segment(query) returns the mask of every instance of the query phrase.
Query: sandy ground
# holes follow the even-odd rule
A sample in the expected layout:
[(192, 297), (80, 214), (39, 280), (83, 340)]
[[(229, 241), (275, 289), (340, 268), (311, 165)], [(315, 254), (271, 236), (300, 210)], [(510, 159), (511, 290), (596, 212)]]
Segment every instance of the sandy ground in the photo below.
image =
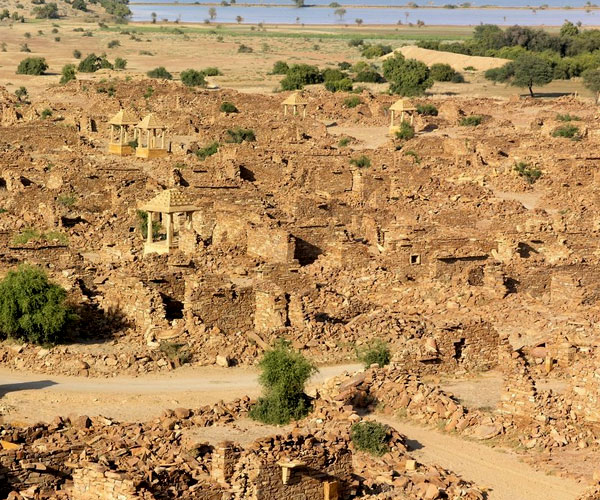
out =
[[(500, 67), (510, 61), (508, 59), (473, 56), (452, 53), (449, 57), (449, 53), (421, 48), (416, 46), (404, 46), (398, 50), (407, 58), (411, 58), (416, 59), (430, 66), (433, 64), (444, 63), (450, 64), (455, 70), (461, 72), (467, 67), (471, 66), (478, 71), (485, 71), (489, 69)], [(382, 57), (385, 59), (393, 55), (393, 53)]]
[(419, 460), (429, 463), (436, 463), (457, 473), (466, 479), (474, 481), (479, 487), (488, 488), (488, 500), (574, 500), (585, 490), (585, 486), (572, 480), (551, 476), (536, 470), (520, 461), (516, 455), (506, 450), (494, 449), (482, 444), (466, 440), (406, 422), (378, 417), (377, 420), (392, 426), (409, 437), (412, 454)]
[[(167, 408), (182, 407), (193, 408), (208, 404), (213, 404), (221, 400), (227, 401), (244, 396), (257, 397), (260, 393), (257, 371), (253, 369), (237, 368), (202, 367), (198, 368), (183, 368), (169, 375), (134, 378), (116, 377), (108, 380), (79, 377), (51, 376), (35, 374), (20, 373), (0, 368), (0, 403), (10, 409), (3, 419), (8, 422), (29, 423), (52, 420), (56, 415), (74, 416), (86, 414), (91, 416), (102, 415), (124, 421), (141, 421), (154, 418)], [(349, 364), (335, 366), (321, 367), (319, 373), (311, 379), (311, 384), (316, 385), (345, 371), (357, 371), (362, 365)]]

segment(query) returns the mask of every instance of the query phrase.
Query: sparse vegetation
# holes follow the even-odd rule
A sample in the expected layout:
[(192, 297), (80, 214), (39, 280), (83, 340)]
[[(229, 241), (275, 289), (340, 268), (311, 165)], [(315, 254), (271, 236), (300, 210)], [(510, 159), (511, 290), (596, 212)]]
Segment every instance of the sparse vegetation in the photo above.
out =
[(206, 86), (206, 82), (204, 73), (193, 69), (188, 69), (180, 72), (180, 78), (183, 84), (190, 87)]
[(160, 344), (159, 350), (166, 355), (168, 359), (177, 365), (182, 365), (190, 362), (192, 358), (192, 355), (187, 344), (178, 343), (163, 341)]
[(566, 124), (556, 128), (552, 133), (552, 137), (559, 137), (568, 138), (574, 140), (580, 140), (579, 129), (577, 126), (570, 124)]
[(431, 104), (417, 104), (416, 109), (417, 113), (423, 116), (436, 116), (438, 115), (438, 111), (437, 107)]
[(238, 108), (232, 103), (228, 101), (225, 101), (221, 103), (220, 108), (219, 108), (221, 112), (228, 113), (238, 113)]
[(77, 68), (78, 71), (84, 73), (92, 73), (105, 68), (112, 69), (113, 65), (108, 61), (104, 55), (98, 56), (93, 53), (91, 53), (81, 60)]
[(306, 416), (312, 407), (310, 401), (304, 392), (304, 386), (309, 379), (317, 370), (315, 366), (307, 360), (298, 352), (292, 349), (287, 342), (280, 340), (274, 346), (272, 350), (266, 352), (259, 364), (261, 373), (259, 381), (263, 387), (263, 396), (259, 398), (258, 403), (250, 410), (250, 417), (267, 424), (278, 425), (285, 425), (291, 421), (300, 419)]
[(248, 142), (252, 142), (256, 140), (255, 134), (253, 130), (249, 129), (245, 129), (240, 127), (237, 127), (233, 129), (228, 129), (227, 132), (228, 137), (227, 142), (232, 143), (241, 143), (245, 141)]
[(68, 64), (62, 67), (61, 74), (60, 84), (64, 85), (65, 84), (72, 80), (76, 80), (76, 69), (74, 64)]
[(579, 121), (582, 119), (581, 118), (575, 115), (571, 115), (567, 113), (568, 114), (558, 114), (556, 118), (558, 121), (567, 122), (575, 121)]
[(147, 72), (147, 76), (151, 78), (168, 80), (172, 80), (172, 74), (166, 70), (166, 68), (162, 66), (161, 66)]
[(396, 138), (402, 140), (407, 140), (411, 139), (415, 136), (415, 132), (414, 128), (409, 122), (404, 121), (400, 123), (399, 128), (395, 133)]
[(348, 108), (354, 108), (363, 103), (360, 97), (356, 96), (351, 96), (344, 99), (344, 106)]
[(481, 124), (483, 120), (483, 117), (479, 115), (469, 115), (471, 116), (463, 117), (458, 123), (462, 126), (477, 126)]
[(197, 150), (195, 154), (200, 160), (204, 160), (210, 156), (216, 154), (218, 150), (219, 144), (218, 142), (213, 142), (208, 145), (204, 147)]
[(114, 65), (114, 69), (117, 70), (123, 70), (126, 68), (127, 64), (127, 60), (123, 59), (125, 58), (117, 57), (115, 60)]
[(352, 443), (357, 450), (367, 452), (376, 456), (381, 456), (389, 450), (388, 439), (389, 441), (389, 431), (386, 425), (377, 422), (369, 421), (361, 421), (352, 425), (351, 430), (351, 437)]
[[(147, 239), (148, 229), (148, 212), (137, 210), (136, 215), (139, 229), (143, 239)], [(152, 233), (153, 239), (159, 239), (160, 236), (161, 226), (160, 222), (153, 220), (152, 223)]]
[(379, 339), (376, 339), (357, 349), (357, 359), (364, 364), (367, 368), (373, 364), (377, 364), (382, 367), (390, 363), (391, 357), (389, 346), (384, 342)]
[(542, 173), (538, 168), (530, 166), (524, 162), (519, 162), (515, 164), (514, 170), (530, 184), (533, 184), (541, 177)]
[(371, 160), (367, 156), (363, 155), (360, 156), (355, 158), (350, 159), (350, 164), (355, 166), (358, 168), (369, 168), (371, 165)]
[(53, 113), (51, 109), (47, 108), (46, 108), (42, 110), (41, 115), (40, 115), (42, 119), (45, 119), (51, 117)]
[(347, 147), (350, 143), (351, 142), (351, 138), (349, 137), (342, 137), (338, 142), (338, 147), (343, 148), (343, 147)]

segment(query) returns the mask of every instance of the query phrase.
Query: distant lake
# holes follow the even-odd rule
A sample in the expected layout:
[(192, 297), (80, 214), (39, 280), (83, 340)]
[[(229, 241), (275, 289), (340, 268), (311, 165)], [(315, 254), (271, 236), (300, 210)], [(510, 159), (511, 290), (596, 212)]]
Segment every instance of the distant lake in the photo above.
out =
[[(561, 26), (566, 19), (574, 23), (580, 21), (585, 25), (600, 26), (600, 10), (590, 10), (559, 8), (541, 10), (533, 6), (529, 9), (481, 8), (458, 8), (454, 9), (421, 7), (417, 8), (398, 7), (399, 2), (388, 2), (384, 0), (337, 0), (347, 10), (342, 19), (334, 14), (335, 8), (298, 8), (288, 3), (283, 3), (279, 0), (246, 0), (247, 3), (274, 4), (255, 6), (220, 6), (218, 1), (212, 2), (218, 14), (212, 23), (236, 23), (236, 16), (241, 16), (244, 23), (256, 24), (262, 22), (266, 24), (305, 24), (309, 25), (330, 24), (354, 24), (355, 19), (362, 19), (364, 24), (396, 25), (400, 20), (403, 24), (414, 23), (421, 19), (426, 25), (476, 25), (482, 23), (488, 23), (502, 25), (512, 25)], [(131, 0), (129, 6), (133, 13), (132, 21), (151, 21), (151, 13), (156, 13), (158, 19), (179, 20), (183, 22), (202, 22), (209, 17), (208, 5), (194, 4), (196, 0), (184, 0), (177, 3), (162, 3), (149, 4)], [(541, 0), (538, 5), (582, 7), (586, 2), (579, 0)], [(493, 2), (481, 0), (469, 2), (475, 6), (495, 3), (505, 6), (519, 6), (518, 0), (497, 0)], [(305, 0), (307, 4), (322, 5), (329, 5), (331, 0)], [(350, 5), (368, 5), (390, 5), (385, 8), (364, 7), (359, 9)], [(452, 2), (441, 0), (436, 0), (428, 5), (445, 5)], [(211, 3), (207, 0), (203, 0), (202, 3)]]

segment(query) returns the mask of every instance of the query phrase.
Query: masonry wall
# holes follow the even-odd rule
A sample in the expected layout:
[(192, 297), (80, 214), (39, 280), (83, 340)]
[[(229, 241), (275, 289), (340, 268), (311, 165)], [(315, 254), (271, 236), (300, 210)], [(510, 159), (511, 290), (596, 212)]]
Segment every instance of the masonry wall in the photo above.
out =
[(129, 479), (124, 473), (113, 472), (98, 464), (90, 464), (84, 468), (76, 469), (73, 473), (73, 484), (70, 496), (72, 500), (133, 500), (150, 499), (154, 497), (147, 493), (140, 497), (135, 487), (133, 480)]
[(295, 247), (295, 240), (287, 231), (280, 229), (268, 227), (257, 227), (253, 226), (248, 229), (247, 236), (247, 251), (248, 255), (260, 258), (267, 262), (280, 263), (286, 263), (290, 262), (294, 259)]

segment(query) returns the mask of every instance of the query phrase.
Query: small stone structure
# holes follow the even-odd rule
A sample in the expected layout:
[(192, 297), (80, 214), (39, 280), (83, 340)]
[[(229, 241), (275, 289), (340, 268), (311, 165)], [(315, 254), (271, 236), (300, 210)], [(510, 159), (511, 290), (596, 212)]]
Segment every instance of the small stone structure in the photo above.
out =
[(135, 152), (133, 148), (129, 143), (129, 138), (133, 139), (135, 135), (135, 131), (131, 132), (131, 128), (135, 126), (138, 122), (138, 119), (130, 112), (122, 109), (109, 121), (110, 129), (110, 138), (108, 152), (114, 154), (121, 156), (131, 155)]
[(410, 123), (412, 127), (414, 120), (414, 114), (416, 111), (416, 107), (412, 104), (410, 100), (406, 99), (398, 99), (389, 109), (391, 118), (389, 130), (390, 135), (394, 135), (399, 129), (400, 131), (399, 125), (395, 125), (395, 119), (398, 112), (400, 115), (400, 124), (404, 123), (405, 114), (408, 114), (410, 117)]
[(150, 113), (135, 126), (135, 138), (139, 142), (136, 151), (136, 157), (143, 158), (159, 158), (167, 155), (167, 149), (165, 143), (165, 136), (166, 126), (157, 119), (153, 113)]
[[(174, 214), (185, 214), (184, 228), (190, 229), (192, 221), (192, 213), (200, 209), (192, 201), (188, 195), (176, 189), (170, 189), (164, 191), (148, 202), (140, 206), (140, 210), (148, 212), (147, 222), (148, 224), (146, 242), (144, 246), (144, 255), (152, 253), (156, 253), (160, 254), (169, 253), (171, 249), (178, 246), (174, 239), (174, 229), (180, 229), (181, 225), (179, 219), (174, 219)], [(162, 241), (154, 241), (153, 232), (153, 223), (156, 219), (155, 214), (159, 214), (166, 231), (166, 239)]]
[(302, 97), (297, 93), (292, 93), (288, 98), (284, 100), (282, 104), (284, 108), (284, 116), (287, 116), (288, 112), (288, 107), (292, 107), (292, 113), (294, 116), (298, 115), (298, 108), (302, 106), (302, 117), (305, 118), (306, 116), (306, 108), (308, 103), (302, 99)]

